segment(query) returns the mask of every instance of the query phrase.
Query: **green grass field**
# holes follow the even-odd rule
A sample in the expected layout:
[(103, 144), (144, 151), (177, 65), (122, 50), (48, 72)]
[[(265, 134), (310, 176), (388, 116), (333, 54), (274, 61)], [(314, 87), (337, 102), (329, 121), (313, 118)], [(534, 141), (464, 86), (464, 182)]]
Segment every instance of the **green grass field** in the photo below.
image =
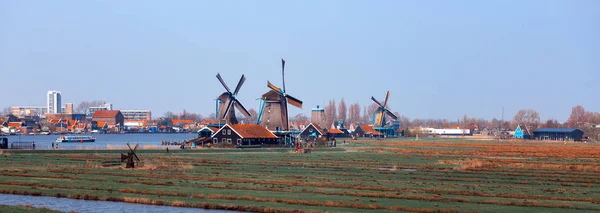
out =
[(112, 150), (104, 151), (79, 150), (61, 151), (4, 151), (0, 168), (0, 193), (67, 197), (77, 199), (117, 201), (135, 203), (262, 212), (291, 212), (295, 210), (322, 212), (499, 212), (581, 212), (600, 211), (600, 145), (527, 142), (506, 142), (442, 140), (412, 141), (404, 139), (379, 141), (356, 141), (338, 148), (320, 148), (310, 154), (298, 154), (286, 149), (229, 149), (179, 150), (166, 153), (161, 150), (141, 150), (138, 154), (144, 162), (144, 168), (100, 167), (102, 161), (120, 159), (119, 151)]

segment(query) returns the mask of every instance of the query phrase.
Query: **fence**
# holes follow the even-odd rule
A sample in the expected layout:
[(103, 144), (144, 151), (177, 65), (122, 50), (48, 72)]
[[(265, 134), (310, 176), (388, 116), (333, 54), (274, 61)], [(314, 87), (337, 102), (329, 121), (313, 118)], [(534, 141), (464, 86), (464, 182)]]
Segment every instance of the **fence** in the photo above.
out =
[(34, 142), (12, 142), (11, 145), (11, 149), (34, 149), (35, 147)]

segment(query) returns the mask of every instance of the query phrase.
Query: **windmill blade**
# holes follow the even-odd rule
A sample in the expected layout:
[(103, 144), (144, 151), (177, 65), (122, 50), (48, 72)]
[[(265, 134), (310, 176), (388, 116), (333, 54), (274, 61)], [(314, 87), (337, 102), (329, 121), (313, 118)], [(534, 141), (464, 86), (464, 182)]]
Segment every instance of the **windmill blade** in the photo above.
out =
[(246, 79), (244, 75), (243, 74), (239, 82), (236, 87), (235, 92), (234, 90), (234, 95), (238, 95), (237, 94), (241, 88), (241, 86), (242, 86)]
[(216, 76), (221, 83), (223, 85), (226, 90), (226, 91), (231, 93), (230, 89), (225, 83), (221, 77), (219, 73), (218, 72), (217, 76)]
[(135, 157), (137, 161), (141, 161), (138, 157), (135, 152), (132, 152), (133, 156)]
[(133, 150), (133, 151), (137, 150), (138, 147), (139, 149), (139, 144), (136, 144), (136, 145)]
[(131, 152), (133, 152), (133, 149), (131, 147), (129, 143), (126, 144)]
[(234, 104), (235, 100), (236, 99), (232, 99), (232, 101), (231, 99), (228, 105), (227, 104), (226, 110), (222, 118), (223, 119), (225, 119), (230, 111), (232, 105)]
[(286, 96), (288, 103), (301, 109), (302, 109), (302, 105), (303, 103), (302, 101), (295, 98), (289, 95), (286, 95)]
[(399, 119), (398, 118), (397, 116), (390, 111), (386, 109), (385, 111), (387, 115), (391, 117), (395, 120)]
[(268, 85), (267, 86), (273, 90), (279, 93), (282, 93), (282, 90), (274, 85), (272, 84), (268, 81)]
[(246, 109), (240, 102), (236, 101), (235, 103), (235, 107), (248, 118), (252, 116), (250, 114)]
[(378, 102), (372, 95), (371, 99), (380, 106), (384, 106), (379, 102)]
[(286, 90), (285, 83), (284, 70), (285, 64), (285, 60), (283, 59), (281, 59), (282, 63), (282, 73), (283, 87), (283, 91), (281, 92), (285, 93), (285, 88)]
[(384, 105), (382, 106), (387, 107), (387, 104), (390, 96), (390, 92), (388, 90), (387, 93), (384, 104)]

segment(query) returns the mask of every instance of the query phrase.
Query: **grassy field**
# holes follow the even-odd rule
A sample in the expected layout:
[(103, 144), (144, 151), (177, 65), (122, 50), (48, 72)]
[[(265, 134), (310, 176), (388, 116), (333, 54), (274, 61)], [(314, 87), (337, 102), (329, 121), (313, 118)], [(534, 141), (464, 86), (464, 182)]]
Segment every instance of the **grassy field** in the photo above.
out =
[(523, 142), (464, 141), (453, 139), (416, 141), (404, 140), (356, 141), (333, 149), (321, 148), (310, 154), (297, 154), (285, 149), (209, 149), (190, 151), (175, 150), (169, 153), (159, 150), (142, 150), (139, 155), (145, 163), (143, 168), (127, 169), (120, 167), (105, 168), (100, 166), (102, 161), (119, 159), (119, 152), (113, 150), (99, 151), (83, 150), (61, 151), (4, 151), (0, 168), (0, 193), (67, 197), (76, 199), (101, 200), (172, 206), (264, 212), (312, 212), (390, 212), (394, 211), (417, 212), (581, 212), (600, 211), (600, 146), (596, 144)]
[(60, 211), (44, 208), (38, 208), (30, 206), (16, 206), (0, 205), (0, 212), (17, 213), (59, 213)]

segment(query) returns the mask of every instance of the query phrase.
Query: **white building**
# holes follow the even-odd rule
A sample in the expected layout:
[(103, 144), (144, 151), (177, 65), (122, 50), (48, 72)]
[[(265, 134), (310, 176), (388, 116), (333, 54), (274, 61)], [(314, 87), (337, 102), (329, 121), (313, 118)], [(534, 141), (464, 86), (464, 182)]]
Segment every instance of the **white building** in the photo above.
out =
[(48, 110), (47, 107), (26, 106), (25, 106), (12, 106), (11, 109), (11, 114), (18, 117), (27, 116), (39, 116), (41, 117), (46, 114)]
[(149, 110), (120, 110), (123, 115), (125, 120), (151, 120), (151, 111)]
[(88, 109), (87, 116), (90, 117), (96, 112), (94, 111), (105, 110), (113, 110), (113, 105), (110, 103), (106, 103), (104, 104), (99, 106), (93, 107), (89, 107)]
[(48, 91), (47, 96), (47, 113), (61, 113), (61, 92), (59, 91), (55, 91), (51, 90), (53, 91)]

